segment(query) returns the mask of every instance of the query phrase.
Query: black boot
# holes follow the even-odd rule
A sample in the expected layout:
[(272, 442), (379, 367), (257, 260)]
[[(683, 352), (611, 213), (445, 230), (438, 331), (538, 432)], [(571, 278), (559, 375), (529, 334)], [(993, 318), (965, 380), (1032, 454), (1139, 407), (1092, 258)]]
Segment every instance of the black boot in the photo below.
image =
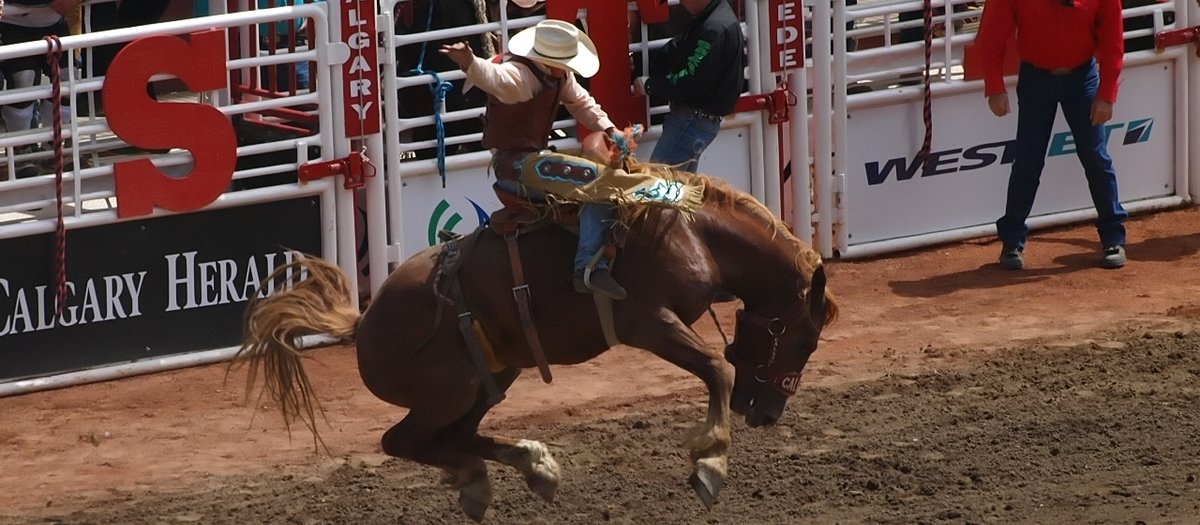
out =
[(591, 290), (587, 286), (584, 277), (583, 271), (577, 271), (573, 273), (572, 284), (575, 291), (582, 294), (590, 294)]

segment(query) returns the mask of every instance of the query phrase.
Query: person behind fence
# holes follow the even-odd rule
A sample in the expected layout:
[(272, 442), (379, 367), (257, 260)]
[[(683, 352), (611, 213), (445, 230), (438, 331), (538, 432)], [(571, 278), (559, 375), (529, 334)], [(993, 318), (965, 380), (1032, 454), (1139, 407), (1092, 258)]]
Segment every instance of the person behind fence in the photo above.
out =
[[(556, 153), (548, 148), (548, 140), (560, 102), (578, 122), (592, 131), (603, 131), (614, 137), (621, 133), (593, 97), (575, 80), (575, 73), (587, 79), (599, 70), (599, 60), (591, 38), (571, 24), (551, 18), (513, 35), (502, 61), (495, 62), (476, 57), (469, 44), (462, 42), (445, 45), (440, 49), (466, 73), (465, 89), (479, 88), (488, 94), (482, 143), (493, 151), (492, 168), (496, 176), (495, 189), (535, 200), (545, 199), (547, 194), (583, 203), (579, 211), (580, 230), (573, 275), (574, 288), (581, 293), (594, 292), (617, 300), (626, 297), (626, 291), (611, 275), (609, 261), (600, 255), (608, 227), (615, 219), (615, 203), (652, 202), (688, 209), (698, 208), (704, 189), (605, 166), (580, 157)], [(595, 258), (594, 268), (586, 271)]]
[[(65, 16), (78, 9), (82, 0), (8, 0), (0, 24), (0, 36), (5, 44), (39, 41), (50, 35), (67, 36), (71, 33)], [(8, 89), (27, 88), (41, 84), (42, 74), (50, 75), (44, 53), (13, 58), (0, 62), (0, 69), (6, 80)], [(35, 108), (33, 100), (0, 106), (6, 130), (11, 133), (30, 130), (34, 127), (35, 110), (43, 124), (48, 126), (54, 110), (54, 104), (45, 100), (41, 107)], [(27, 157), (16, 162), (15, 169), (17, 178), (37, 176), (43, 169)], [(27, 155), (41, 149), (38, 144), (14, 147), (16, 155)], [(60, 112), (64, 123), (69, 122), (70, 114), (65, 98), (61, 101)], [(69, 53), (62, 53), (59, 68), (67, 68)]]
[(1123, 62), (1123, 24), (1120, 0), (989, 0), (985, 7), (977, 40), (984, 70), (985, 94), (990, 111), (1001, 118), (1011, 110), (1003, 78), (1003, 66), (1006, 43), (1015, 30), (1020, 64), (1017, 87), (1018, 110), (1014, 160), (1009, 178), (1005, 214), (995, 223), (1002, 248), (999, 263), (1004, 269), (1023, 269), (1028, 217), (1035, 199), (1058, 107), (1062, 106), (1098, 217), (1095, 223), (1101, 240), (1101, 266), (1116, 269), (1125, 265), (1126, 220), (1128, 215), (1119, 201), (1115, 168), (1106, 146), (1105, 123), (1111, 119)]
[[(292, 21), (282, 20), (272, 24), (260, 24), (258, 28), (260, 49), (271, 54), (280, 53), (288, 53), (290, 48), (307, 46), (307, 18), (299, 18)], [(263, 67), (260, 77), (264, 87), (281, 92), (310, 89), (310, 78), (309, 61), (296, 62)], [(274, 7), (297, 6), (309, 3), (315, 3), (323, 0), (257, 0), (258, 9), (266, 9)]]
[(742, 90), (745, 60), (743, 52), (744, 39), (738, 19), (726, 0), (681, 0), (681, 4), (693, 18), (683, 32), (670, 40), (667, 44), (652, 51), (649, 58), (649, 76), (636, 78), (633, 89), (638, 94), (660, 96), (668, 100), (671, 108), (662, 125), (662, 133), (650, 156), (651, 161), (674, 165), (691, 172), (697, 171), (701, 154), (717, 138), (723, 117), (732, 113)]

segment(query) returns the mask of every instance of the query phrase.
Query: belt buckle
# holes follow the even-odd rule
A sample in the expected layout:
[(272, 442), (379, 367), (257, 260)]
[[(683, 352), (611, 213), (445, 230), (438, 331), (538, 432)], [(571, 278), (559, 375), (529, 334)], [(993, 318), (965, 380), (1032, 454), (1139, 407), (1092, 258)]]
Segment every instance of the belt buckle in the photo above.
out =
[(1074, 70), (1071, 68), (1062, 67), (1060, 68), (1055, 68), (1048, 70), (1049, 74), (1055, 76), (1063, 76), (1068, 75)]

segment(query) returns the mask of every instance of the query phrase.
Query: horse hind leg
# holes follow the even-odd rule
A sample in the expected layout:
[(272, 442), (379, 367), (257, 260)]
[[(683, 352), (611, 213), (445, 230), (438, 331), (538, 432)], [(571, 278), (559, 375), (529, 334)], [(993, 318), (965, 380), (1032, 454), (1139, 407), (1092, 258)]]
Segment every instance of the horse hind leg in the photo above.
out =
[[(517, 440), (494, 436), (483, 436), (478, 433), (478, 425), (491, 407), (487, 403), (487, 392), (480, 387), (474, 407), (440, 435), (447, 439), (460, 440), (463, 448), (482, 458), (510, 466), (521, 472), (529, 489), (548, 502), (553, 502), (561, 477), (561, 469), (544, 443), (526, 439)], [(503, 392), (513, 383), (519, 374), (519, 369), (508, 369), (494, 375), (498, 388)]]
[(382, 441), (383, 449), (386, 454), (441, 468), (447, 473), (447, 480), (451, 487), (459, 490), (459, 505), (467, 516), (476, 521), (481, 521), (492, 501), (493, 495), (484, 460), (452, 442), (444, 442), (437, 438), (440, 432), (453, 423), (460, 411), (448, 410), (446, 405), (413, 407), (407, 416), (384, 434)]
[(561, 468), (551, 454), (547, 445), (539, 441), (524, 439), (516, 440), (504, 437), (475, 435), (469, 447), (481, 457), (511, 466), (521, 472), (529, 489), (549, 503), (553, 501), (561, 479)]

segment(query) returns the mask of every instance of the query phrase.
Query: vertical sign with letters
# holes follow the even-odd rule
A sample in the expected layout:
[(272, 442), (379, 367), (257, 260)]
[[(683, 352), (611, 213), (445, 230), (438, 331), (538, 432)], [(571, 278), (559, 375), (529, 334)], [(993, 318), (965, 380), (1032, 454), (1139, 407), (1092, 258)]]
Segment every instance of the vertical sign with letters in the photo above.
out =
[(771, 44), (771, 71), (778, 73), (788, 69), (803, 68), (804, 64), (804, 49), (803, 6), (801, 0), (770, 0), (768, 10), (770, 18)]
[(342, 0), (340, 12), (343, 40), (350, 48), (350, 58), (343, 66), (343, 93), (345, 108), (345, 128), (347, 137), (358, 137), (379, 133), (381, 129), (379, 83), (376, 37), (375, 0)]

